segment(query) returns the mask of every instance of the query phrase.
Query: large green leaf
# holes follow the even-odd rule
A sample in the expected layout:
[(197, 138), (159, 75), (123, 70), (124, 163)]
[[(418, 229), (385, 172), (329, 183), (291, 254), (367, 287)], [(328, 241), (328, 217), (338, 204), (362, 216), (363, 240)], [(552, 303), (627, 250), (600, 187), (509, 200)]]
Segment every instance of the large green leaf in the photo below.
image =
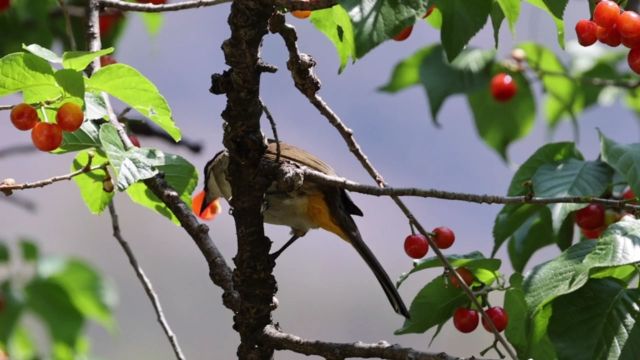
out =
[(403, 29), (414, 24), (416, 18), (423, 15), (426, 11), (426, 2), (419, 0), (342, 0), (340, 3), (348, 13), (353, 25), (355, 43), (356, 57), (360, 58), (382, 42), (393, 37)]
[[(468, 101), (472, 111), (478, 133), (485, 143), (494, 149), (506, 162), (507, 158), (507, 147), (514, 141), (527, 135), (533, 127), (535, 119), (535, 108), (534, 97), (527, 79), (520, 73), (513, 73), (512, 77), (518, 88), (517, 94), (507, 102), (499, 102), (494, 99), (488, 85), (468, 95)], [(494, 73), (501, 71), (501, 67), (496, 67)]]
[[(98, 214), (102, 212), (112, 200), (114, 192), (107, 192), (103, 190), (103, 184), (109, 175), (106, 169), (79, 174), (73, 178), (80, 191), (83, 200), (91, 213)], [(88, 151), (80, 151), (72, 163), (71, 171), (76, 171), (85, 167), (89, 159)], [(92, 160), (91, 166), (98, 166), (108, 162), (107, 158), (98, 153), (94, 153)]]
[(569, 75), (565, 67), (554, 52), (536, 43), (529, 42), (518, 45), (525, 51), (527, 61), (531, 67), (539, 71), (538, 76), (542, 79), (542, 84), (547, 96), (545, 105), (547, 121), (551, 128), (555, 128), (562, 119), (567, 117), (575, 119), (577, 112), (582, 108), (579, 94), (580, 84)]
[(86, 81), (87, 89), (94, 90), (104, 91), (117, 98), (147, 117), (164, 130), (175, 140), (179, 141), (181, 137), (180, 131), (176, 126), (172, 117), (171, 110), (166, 100), (160, 93), (154, 84), (135, 69), (125, 64), (115, 64), (102, 68)]
[(433, 2), (441, 12), (443, 17), (443, 22), (441, 32), (441, 41), (447, 55), (447, 58), (451, 61), (456, 58), (474, 35), (481, 30), (487, 21), (491, 10), (492, 0), (433, 0)]
[[(568, 0), (525, 0), (530, 4), (543, 10), (549, 14), (552, 18), (556, 26), (557, 30), (557, 41), (561, 48), (565, 48), (565, 42), (564, 35), (565, 31), (564, 22), (563, 18), (562, 13), (567, 4)], [(553, 4), (555, 1), (556, 5), (548, 6), (548, 4)], [(558, 10), (562, 9), (562, 11)]]
[(605, 231), (598, 241), (584, 241), (572, 246), (555, 259), (537, 266), (531, 270), (525, 279), (524, 288), (530, 312), (536, 311), (559, 296), (573, 292), (582, 287), (588, 279), (592, 270), (609, 267), (613, 267), (630, 264), (640, 261), (640, 220), (626, 218), (612, 225)]
[(549, 336), (555, 347), (559, 359), (575, 360), (600, 359), (640, 359), (640, 324), (637, 320), (640, 316), (640, 289), (626, 289), (616, 281), (607, 279), (595, 279), (589, 281), (577, 291), (560, 297), (553, 302), (553, 313), (548, 326)]
[(515, 25), (519, 17), (520, 13), (520, 0), (497, 0), (496, 2), (500, 7), (505, 17), (508, 21), (509, 27), (512, 33), (515, 33)]
[(59, 148), (55, 150), (55, 153), (61, 153), (74, 152), (86, 149), (95, 148), (99, 148), (101, 145), (99, 137), (100, 126), (99, 126), (98, 122), (92, 121), (84, 121), (81, 127), (77, 130), (73, 132), (63, 132), (63, 143)]
[(23, 49), (49, 62), (54, 63), (62, 63), (62, 59), (56, 54), (47, 48), (41, 46), (37, 44), (31, 44), (27, 46), (23, 44)]
[(600, 133), (601, 151), (602, 160), (608, 164), (621, 174), (622, 174), (635, 194), (640, 194), (640, 143), (636, 143), (627, 145), (619, 144)]
[[(543, 197), (591, 196), (596, 197), (602, 195), (607, 189), (611, 182), (613, 171), (609, 166), (600, 161), (584, 161), (573, 159), (569, 159), (559, 164), (545, 164), (538, 168), (533, 178), (533, 189), (536, 196)], [(548, 205), (552, 215), (554, 231), (557, 232), (567, 216), (573, 211), (577, 210), (586, 206), (586, 204), (561, 203)]]
[(6, 348), (8, 342), (17, 329), (24, 308), (21, 299), (17, 297), (12, 288), (12, 285), (10, 281), (4, 281), (0, 287), (0, 293), (2, 294), (4, 301), (4, 307), (3, 311), (0, 311), (0, 348)]
[(514, 270), (519, 272), (523, 271), (527, 263), (531, 257), (537, 250), (554, 243), (555, 240), (551, 226), (551, 218), (548, 210), (541, 207), (537, 207), (537, 211), (535, 215), (528, 217), (525, 222), (514, 231), (509, 238), (508, 247), (508, 253)]
[(310, 19), (311, 23), (329, 39), (334, 45), (340, 59), (340, 63), (339, 72), (342, 72), (346, 66), (349, 59), (356, 60), (356, 50), (353, 29), (349, 15), (342, 6), (337, 5), (330, 8), (313, 11)]
[(422, 333), (435, 326), (442, 325), (450, 318), (457, 307), (466, 305), (469, 300), (461, 290), (452, 286), (446, 286), (443, 277), (438, 276), (421, 289), (413, 300), (409, 310), (410, 318), (406, 319), (402, 327), (394, 332), (397, 335), (411, 333)]
[(390, 80), (387, 85), (381, 87), (381, 91), (396, 92), (421, 82), (426, 91), (430, 106), (433, 121), (437, 123), (437, 115), (446, 98), (453, 94), (468, 93), (480, 88), (487, 87), (490, 79), (490, 73), (494, 58), (496, 52), (474, 49), (465, 51), (451, 63), (446, 60), (441, 46), (435, 45), (420, 50), (413, 55), (397, 65)]
[(0, 96), (10, 95), (19, 91), (23, 92), (25, 102), (32, 103), (55, 99), (62, 96), (62, 90), (57, 83), (51, 66), (48, 62), (37, 56), (30, 53), (12, 53), (0, 59)]
[(81, 51), (71, 51), (63, 53), (62, 63), (64, 68), (68, 69), (72, 69), (77, 71), (81, 71), (85, 69), (95, 58), (106, 55), (111, 54), (114, 50), (113, 46), (109, 48), (103, 49), (95, 52)]

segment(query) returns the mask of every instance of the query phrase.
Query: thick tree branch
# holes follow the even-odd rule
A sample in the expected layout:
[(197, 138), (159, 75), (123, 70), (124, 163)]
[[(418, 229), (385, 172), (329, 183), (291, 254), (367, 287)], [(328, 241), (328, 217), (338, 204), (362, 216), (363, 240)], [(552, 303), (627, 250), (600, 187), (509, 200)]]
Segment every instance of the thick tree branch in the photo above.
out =
[[(313, 340), (306, 340), (292, 334), (284, 333), (274, 326), (267, 326), (264, 330), (264, 334), (263, 341), (269, 344), (278, 350), (290, 350), (300, 354), (321, 356), (327, 359), (368, 358), (375, 358), (395, 360), (465, 360), (465, 359), (448, 355), (445, 353), (434, 353), (422, 352), (395, 344), (393, 345), (383, 341), (376, 343), (364, 343), (360, 342), (352, 343), (338, 343)], [(466, 359), (469, 360), (483, 360), (474, 357)]]
[[(178, 193), (174, 190), (159, 175), (144, 182), (160, 200), (164, 202), (179, 220), (181, 225), (194, 241), (207, 261), (209, 268), (209, 274), (212, 281), (224, 290), (223, 303), (232, 310), (238, 308), (238, 294), (234, 289), (231, 270), (225, 260), (223, 255), (215, 245), (209, 235), (208, 227), (198, 222), (191, 210), (180, 198)], [(100, 0), (89, 0), (88, 7), (88, 21), (87, 38), (89, 42), (88, 48), (92, 51), (100, 50), (101, 44), (98, 22), (100, 6)], [(118, 131), (119, 136), (127, 150), (133, 146), (122, 125), (118, 120), (111, 106), (110, 100), (105, 93), (104, 97), (109, 116), (109, 121)], [(89, 68), (89, 75), (100, 67), (99, 59), (96, 59)]]
[[(277, 15), (272, 19), (270, 31), (280, 34), (284, 41), (289, 52), (289, 58), (287, 66), (291, 73), (295, 85), (308, 99), (339, 133), (352, 153), (375, 181), (382, 189), (387, 186), (380, 174), (366, 156), (356, 141), (353, 133), (317, 93), (320, 88), (320, 82), (314, 73), (315, 61), (308, 55), (299, 53), (296, 46), (297, 36), (293, 27), (285, 23), (283, 15)], [(517, 360), (517, 356), (509, 344), (495, 327), (493, 323), (472, 291), (466, 284), (423, 227), (404, 203), (397, 195), (390, 196), (409, 220), (427, 240), (429, 244), (446, 269), (457, 278), (469, 300), (478, 310), (483, 318), (487, 321), (497, 341), (501, 343), (512, 359)]]
[(100, 4), (104, 6), (126, 11), (149, 12), (163, 12), (184, 10), (217, 5), (232, 1), (230, 0), (198, 0), (186, 1), (170, 4), (160, 5), (148, 4), (144, 4), (132, 2), (127, 2), (119, 0), (100, 0)]
[(142, 286), (154, 309), (158, 321), (164, 331), (177, 359), (184, 360), (185, 358), (180, 347), (176, 336), (171, 329), (165, 317), (158, 297), (155, 291), (154, 291), (151, 283), (140, 266), (134, 254), (127, 241), (122, 237), (118, 217), (113, 200), (109, 204), (109, 211), (112, 222), (113, 235), (121, 246)]

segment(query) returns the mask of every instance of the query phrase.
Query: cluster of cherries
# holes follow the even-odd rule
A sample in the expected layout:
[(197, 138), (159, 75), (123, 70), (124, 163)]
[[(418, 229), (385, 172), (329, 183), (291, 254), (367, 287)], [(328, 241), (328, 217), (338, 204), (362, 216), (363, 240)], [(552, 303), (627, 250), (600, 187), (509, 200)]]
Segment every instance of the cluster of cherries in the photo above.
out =
[(576, 23), (575, 29), (579, 43), (584, 47), (592, 45), (597, 41), (613, 47), (617, 47), (621, 44), (630, 49), (627, 59), (629, 67), (636, 73), (640, 75), (640, 15), (633, 11), (621, 11), (620, 6), (616, 2), (608, 0), (602, 0), (595, 7), (592, 20), (582, 19)]
[(39, 119), (36, 108), (24, 102), (13, 107), (10, 114), (10, 118), (12, 123), (18, 130), (25, 131), (31, 130), (31, 136), (34, 146), (41, 151), (51, 151), (57, 149), (62, 142), (62, 131), (71, 132), (75, 131), (82, 125), (84, 118), (84, 114), (80, 106), (74, 103), (69, 102), (61, 105), (56, 114), (56, 123), (44, 122)]
[[(621, 214), (616, 211), (611, 209), (605, 210), (604, 206), (597, 204), (589, 204), (588, 206), (576, 211), (574, 220), (576, 224), (585, 238), (594, 240), (599, 238), (605, 229), (610, 225), (620, 220), (624, 214)], [(630, 201), (636, 199), (634, 192), (629, 188), (622, 193), (622, 199)]]
[[(405, 238), (404, 247), (406, 254), (413, 259), (421, 259), (426, 255), (429, 249), (429, 244), (426, 237), (421, 234), (411, 234)], [(446, 249), (452, 246), (455, 240), (455, 234), (450, 228), (442, 226), (435, 228), (432, 232), (432, 238), (440, 250), (441, 249)]]

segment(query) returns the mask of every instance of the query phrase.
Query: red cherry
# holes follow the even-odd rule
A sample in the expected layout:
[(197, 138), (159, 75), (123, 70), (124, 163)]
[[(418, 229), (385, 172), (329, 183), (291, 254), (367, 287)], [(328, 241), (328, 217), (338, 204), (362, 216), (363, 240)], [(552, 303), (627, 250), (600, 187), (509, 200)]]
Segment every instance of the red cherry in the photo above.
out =
[(141, 146), (141, 144), (138, 137), (136, 135), (130, 134), (129, 137), (130, 141), (132, 142), (133, 146), (140, 148)]
[(619, 32), (622, 37), (630, 37), (628, 38), (636, 37), (640, 35), (640, 16), (634, 11), (625, 11), (620, 15), (619, 15), (616, 21), (616, 26)]
[(629, 68), (637, 74), (640, 74), (640, 47), (636, 48), (631, 49), (627, 57)]
[(311, 11), (309, 10), (293, 10), (295, 11), (291, 11), (292, 16), (293, 16), (299, 19), (304, 19), (308, 18), (311, 14)]
[(513, 78), (509, 74), (503, 73), (498, 73), (492, 78), (491, 83), (491, 92), (494, 99), (499, 102), (504, 102), (508, 101), (516, 94), (517, 90), (517, 86)]
[(56, 121), (60, 128), (65, 131), (70, 132), (76, 131), (82, 125), (84, 118), (84, 114), (80, 106), (74, 103), (64, 103), (58, 110), (56, 114)]
[[(505, 310), (501, 307), (494, 307), (488, 308), (485, 312), (491, 320), (495, 327), (498, 332), (502, 332), (507, 326), (508, 322), (508, 316)], [(485, 329), (490, 332), (492, 331), (488, 324), (483, 317), (482, 320), (482, 324)]]
[(99, 15), (99, 29), (101, 34), (108, 34), (113, 28), (121, 19), (123, 16), (120, 11)]
[(39, 122), (33, 128), (31, 133), (32, 141), (36, 148), (42, 151), (50, 151), (54, 150), (59, 147), (62, 142), (62, 130), (58, 124), (54, 124)]
[(599, 41), (603, 43), (612, 47), (616, 47), (620, 45), (622, 41), (622, 39), (615, 25), (613, 27), (609, 28), (598, 26), (596, 33)]
[[(472, 284), (475, 278), (471, 271), (464, 267), (461, 267), (455, 270), (460, 276), (463, 280), (466, 285), (469, 286)], [(457, 288), (461, 288), (461, 286), (459, 282), (457, 277), (450, 273), (449, 277), (449, 281), (451, 285)]]
[(598, 204), (589, 204), (588, 206), (577, 211), (575, 215), (575, 221), (578, 226), (583, 229), (592, 230), (602, 227), (605, 223), (605, 209), (602, 205)]
[(7, 10), (10, 6), (10, 0), (0, 0), (0, 12), (3, 12)]
[(594, 22), (600, 26), (606, 28), (610, 28), (616, 23), (618, 18), (620, 14), (620, 8), (616, 2), (607, 0), (603, 0), (597, 4), (594, 10), (593, 17)]
[(412, 33), (413, 25), (412, 25), (405, 28), (393, 37), (394, 40), (397, 41), (403, 41), (407, 39), (411, 34)]
[(469, 333), (476, 329), (479, 322), (479, 318), (478, 313), (474, 310), (466, 308), (456, 308), (453, 317), (454, 326), (461, 332), (464, 333)]
[(428, 8), (426, 13), (422, 16), (422, 18), (426, 18), (435, 10), (436, 6), (434, 5), (433, 5)]
[(626, 37), (621, 37), (621, 43), (626, 47), (630, 49), (637, 48), (635, 47), (640, 47), (640, 36), (636, 36), (638, 37), (630, 37), (632, 38)]
[(594, 240), (599, 238), (606, 228), (606, 226), (604, 226), (594, 229), (587, 229), (581, 228), (581, 232), (583, 236), (587, 239), (589, 239)]
[(447, 227), (442, 226), (436, 228), (432, 231), (434, 235), (433, 238), (439, 249), (446, 249), (450, 247), (454, 243), (455, 239), (455, 234), (451, 229)]
[(413, 234), (406, 237), (404, 244), (405, 251), (408, 256), (415, 259), (419, 259), (423, 257), (427, 254), (429, 247), (426, 237), (420, 234)]
[(101, 67), (104, 67), (109, 65), (116, 64), (117, 62), (112, 56), (108, 55), (105, 55), (100, 57), (100, 61)]
[(29, 105), (25, 103), (21, 103), (13, 107), (11, 111), (10, 116), (11, 121), (16, 128), (23, 131), (29, 130), (33, 128), (39, 120), (36, 109)]
[(575, 30), (577, 35), (578, 41), (582, 46), (589, 46), (593, 44), (597, 41), (597, 25), (592, 21), (583, 19), (576, 22)]
[(632, 200), (636, 199), (636, 197), (632, 189), (630, 187), (626, 189), (622, 195), (622, 198), (626, 200)]
[(193, 197), (192, 202), (192, 210), (200, 219), (205, 220), (211, 220), (217, 216), (221, 211), (221, 207), (218, 199), (213, 200), (210, 205), (209, 204), (201, 214), (200, 210), (205, 197), (204, 191), (201, 191)]

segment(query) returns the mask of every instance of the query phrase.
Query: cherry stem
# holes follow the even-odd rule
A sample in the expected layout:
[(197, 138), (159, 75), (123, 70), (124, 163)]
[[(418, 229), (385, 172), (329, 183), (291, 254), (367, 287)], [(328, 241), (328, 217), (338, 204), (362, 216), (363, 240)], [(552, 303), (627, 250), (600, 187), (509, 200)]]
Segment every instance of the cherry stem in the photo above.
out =
[(50, 123), (50, 122), (46, 113), (45, 105), (46, 104), (42, 103), (40, 109), (42, 113), (44, 118), (44, 122), (46, 123)]

